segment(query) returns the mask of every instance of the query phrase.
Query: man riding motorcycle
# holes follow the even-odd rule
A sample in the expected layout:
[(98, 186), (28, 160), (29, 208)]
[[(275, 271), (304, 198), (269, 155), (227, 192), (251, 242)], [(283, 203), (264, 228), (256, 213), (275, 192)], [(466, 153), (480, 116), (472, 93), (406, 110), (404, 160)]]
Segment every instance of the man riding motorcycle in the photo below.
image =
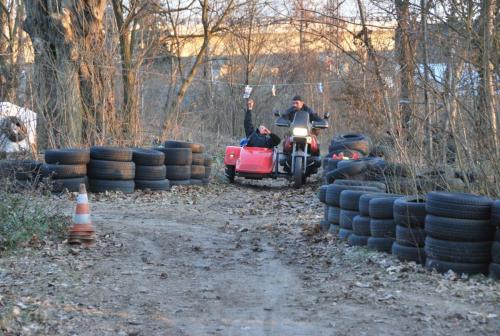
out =
[(292, 122), (295, 116), (295, 113), (302, 110), (308, 112), (310, 116), (310, 121), (321, 121), (322, 119), (318, 114), (314, 112), (312, 108), (308, 107), (304, 102), (301, 96), (297, 95), (292, 98), (292, 106), (285, 111), (283, 115), (283, 117), (288, 119)]
[[(323, 120), (314, 110), (305, 104), (303, 100), (300, 95), (295, 95), (292, 99), (292, 106), (283, 113), (282, 117), (287, 119), (293, 122), (296, 112), (301, 111), (305, 111), (309, 114), (311, 122), (315, 121), (318, 122)], [(317, 133), (316, 130), (312, 130), (313, 140), (314, 143), (311, 147), (313, 156), (320, 156), (319, 145), (316, 138)], [(290, 136), (286, 136), (283, 145), (283, 151), (286, 156), (292, 149)], [(284, 160), (288, 160), (288, 157), (285, 156)], [(285, 165), (285, 170), (289, 170), (288, 169)]]

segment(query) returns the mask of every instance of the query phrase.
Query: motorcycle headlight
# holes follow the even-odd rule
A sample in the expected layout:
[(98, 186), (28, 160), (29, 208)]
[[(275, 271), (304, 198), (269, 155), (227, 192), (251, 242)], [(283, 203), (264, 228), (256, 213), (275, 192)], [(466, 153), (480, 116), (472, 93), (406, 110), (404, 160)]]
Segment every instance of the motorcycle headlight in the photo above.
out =
[(304, 137), (308, 135), (308, 129), (306, 128), (299, 127), (295, 127), (292, 132), (293, 134), (293, 136), (297, 136)]

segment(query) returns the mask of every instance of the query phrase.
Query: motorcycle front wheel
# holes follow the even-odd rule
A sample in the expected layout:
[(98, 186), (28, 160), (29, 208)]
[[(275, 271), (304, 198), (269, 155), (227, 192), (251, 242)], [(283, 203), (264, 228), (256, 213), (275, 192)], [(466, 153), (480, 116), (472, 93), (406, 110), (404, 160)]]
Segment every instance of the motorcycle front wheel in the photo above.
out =
[(304, 161), (302, 157), (295, 157), (294, 160), (294, 168), (293, 175), (294, 187), (297, 188), (301, 188), (303, 185), (305, 181), (304, 171), (303, 167)]

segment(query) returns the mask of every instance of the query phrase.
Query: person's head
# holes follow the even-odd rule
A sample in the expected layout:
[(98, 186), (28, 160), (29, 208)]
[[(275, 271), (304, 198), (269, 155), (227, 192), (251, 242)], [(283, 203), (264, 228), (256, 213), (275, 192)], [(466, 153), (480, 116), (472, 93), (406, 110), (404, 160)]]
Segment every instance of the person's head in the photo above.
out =
[(271, 131), (263, 125), (260, 125), (258, 128), (259, 133), (263, 135), (267, 135), (271, 133)]
[(297, 95), (292, 98), (292, 106), (294, 109), (298, 111), (299, 110), (304, 106), (304, 103), (301, 97), (302, 96)]

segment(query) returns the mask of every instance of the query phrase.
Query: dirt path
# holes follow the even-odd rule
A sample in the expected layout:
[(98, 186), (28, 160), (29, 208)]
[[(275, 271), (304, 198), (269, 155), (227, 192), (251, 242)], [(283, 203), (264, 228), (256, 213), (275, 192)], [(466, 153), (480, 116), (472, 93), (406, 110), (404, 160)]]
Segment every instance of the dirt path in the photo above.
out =
[[(400, 263), (390, 256), (350, 247), (316, 230), (323, 210), (313, 195), (317, 184), (296, 192), (284, 186), (264, 187), (215, 185), (208, 188), (183, 188), (159, 195), (103, 196), (91, 198), (92, 217), (99, 230), (99, 242), (93, 250), (82, 250), (54, 243), (39, 251), (25, 251), (0, 258), (0, 334), (13, 335), (306, 335), (492, 335), (500, 329), (500, 284), (483, 277), (468, 279), (432, 274), (414, 265)], [(67, 212), (71, 213), (73, 201), (63, 201)]]

